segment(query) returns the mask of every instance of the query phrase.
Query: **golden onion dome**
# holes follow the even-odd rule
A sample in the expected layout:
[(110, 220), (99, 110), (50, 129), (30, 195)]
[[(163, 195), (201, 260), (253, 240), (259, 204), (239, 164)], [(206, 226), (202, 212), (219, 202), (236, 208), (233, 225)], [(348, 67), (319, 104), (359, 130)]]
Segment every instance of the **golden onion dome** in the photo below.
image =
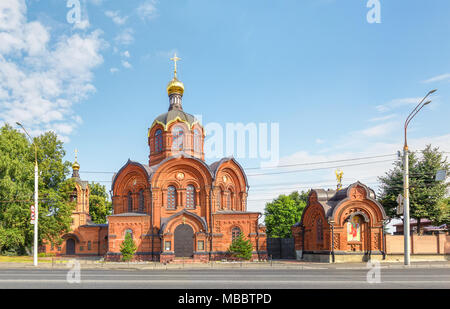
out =
[(80, 168), (80, 166), (77, 161), (75, 161), (72, 166), (72, 169), (75, 170), (79, 170)]
[(184, 84), (175, 77), (168, 83), (167, 87), (167, 91), (169, 96), (174, 93), (178, 93), (182, 95), (183, 95), (184, 91)]

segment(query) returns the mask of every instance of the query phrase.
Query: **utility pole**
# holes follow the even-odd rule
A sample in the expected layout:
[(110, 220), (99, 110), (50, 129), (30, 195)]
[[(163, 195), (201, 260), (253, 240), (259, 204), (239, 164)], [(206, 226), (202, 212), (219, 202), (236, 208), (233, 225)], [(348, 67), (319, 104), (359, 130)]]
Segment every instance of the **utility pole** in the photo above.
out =
[(38, 265), (38, 220), (39, 216), (38, 207), (38, 173), (37, 152), (37, 148), (36, 144), (23, 126), (23, 125), (18, 122), (15, 123), (20, 126), (24, 131), (29, 138), (33, 143), (35, 150), (35, 157), (34, 180), (34, 196), (35, 208), (34, 231), (34, 238), (33, 259), (33, 265), (36, 266)]

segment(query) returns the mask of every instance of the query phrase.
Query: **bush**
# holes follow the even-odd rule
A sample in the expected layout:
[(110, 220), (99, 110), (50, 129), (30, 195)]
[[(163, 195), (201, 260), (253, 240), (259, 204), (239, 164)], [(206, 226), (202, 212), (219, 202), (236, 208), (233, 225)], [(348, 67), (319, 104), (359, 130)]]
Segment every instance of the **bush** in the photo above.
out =
[(253, 248), (250, 242), (250, 240), (246, 240), (241, 232), (240, 235), (233, 241), (228, 250), (228, 253), (233, 257), (239, 259), (250, 260), (252, 256), (252, 254)]
[(135, 244), (130, 233), (127, 233), (125, 237), (125, 239), (122, 243), (120, 247), (120, 250), (122, 254), (122, 260), (126, 262), (126, 261), (130, 261), (133, 257), (136, 250), (137, 249)]
[(38, 257), (54, 257), (57, 255), (54, 253), (50, 253), (40, 252), (42, 253), (38, 253)]

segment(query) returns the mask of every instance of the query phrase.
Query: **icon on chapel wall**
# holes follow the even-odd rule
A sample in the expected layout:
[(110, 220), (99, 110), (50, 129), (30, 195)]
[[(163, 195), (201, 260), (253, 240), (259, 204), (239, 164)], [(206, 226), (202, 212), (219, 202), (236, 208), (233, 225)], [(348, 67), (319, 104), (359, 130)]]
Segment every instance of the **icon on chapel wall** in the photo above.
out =
[(347, 241), (360, 241), (361, 237), (360, 238), (361, 221), (359, 216), (353, 216), (347, 223)]

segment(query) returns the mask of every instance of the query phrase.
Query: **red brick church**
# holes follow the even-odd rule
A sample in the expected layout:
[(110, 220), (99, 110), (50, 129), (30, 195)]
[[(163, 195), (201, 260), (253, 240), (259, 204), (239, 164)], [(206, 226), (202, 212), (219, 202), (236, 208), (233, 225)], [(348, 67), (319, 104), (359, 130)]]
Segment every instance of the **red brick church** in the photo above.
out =
[(222, 159), (209, 165), (204, 161), (204, 146), (205, 130), (196, 118), (183, 110), (182, 101), (185, 86), (177, 78), (177, 70), (176, 61), (180, 59), (174, 56), (175, 67), (174, 76), (167, 86), (169, 101), (169, 107), (167, 112), (158, 116), (148, 130), (149, 160), (148, 164), (141, 163), (129, 160), (112, 178), (112, 190), (113, 214), (109, 216), (107, 225), (92, 224), (89, 220), (89, 189), (87, 184), (79, 179), (78, 170), (80, 165), (74, 165), (74, 175), (77, 185), (77, 209), (74, 215), (73, 232), (63, 236), (64, 242), (60, 249), (60, 254), (84, 254), (105, 255), (107, 260), (118, 260), (120, 256), (120, 246), (127, 233), (131, 234), (137, 246), (136, 258), (142, 260), (172, 261), (178, 257), (204, 261), (224, 258), (232, 240), (241, 233), (252, 242), (254, 259), (267, 258), (265, 228), (257, 223), (261, 213), (246, 211), (246, 201), (249, 187), (246, 175), (240, 164), (232, 157)]

